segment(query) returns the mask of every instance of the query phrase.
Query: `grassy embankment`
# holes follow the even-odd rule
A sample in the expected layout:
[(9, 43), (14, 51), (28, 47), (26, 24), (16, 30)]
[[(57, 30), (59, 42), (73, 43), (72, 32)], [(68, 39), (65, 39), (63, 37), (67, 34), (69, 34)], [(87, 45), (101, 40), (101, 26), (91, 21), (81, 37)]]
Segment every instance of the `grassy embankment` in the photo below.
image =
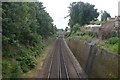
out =
[(39, 68), (40, 70), (40, 68), (42, 61), (44, 58), (46, 54), (49, 47), (49, 46), (53, 40), (48, 40), (44, 41), (41, 41), (41, 43), (37, 44), (36, 45), (31, 47), (32, 46), (27, 46), (20, 44), (18, 45), (20, 46), (14, 45), (8, 45), (7, 43), (6, 47), (4, 44), (4, 51), (1, 52), (3, 52), (2, 59), (2, 77), (5, 78), (29, 78), (33, 77), (36, 73)]
[[(103, 49), (109, 52), (116, 54), (118, 53), (119, 47), (118, 46), (120, 42), (118, 41), (120, 41), (118, 37), (111, 37), (105, 40), (101, 40), (97, 41), (98, 42), (94, 45), (98, 46)], [(70, 35), (69, 38), (75, 38), (73, 39), (77, 38), (84, 42), (84, 43), (88, 43), (86, 42), (97, 40), (95, 37), (95, 34), (91, 32), (84, 33), (82, 32), (77, 31), (76, 33)]]
[(36, 59), (36, 63), (37, 63), (36, 67), (28, 72), (21, 75), (21, 78), (32, 78), (36, 75), (38, 70), (40, 70), (44, 59), (45, 59), (46, 56), (50, 47), (51, 46), (49, 46), (45, 47), (45, 49), (41, 52), (41, 56)]

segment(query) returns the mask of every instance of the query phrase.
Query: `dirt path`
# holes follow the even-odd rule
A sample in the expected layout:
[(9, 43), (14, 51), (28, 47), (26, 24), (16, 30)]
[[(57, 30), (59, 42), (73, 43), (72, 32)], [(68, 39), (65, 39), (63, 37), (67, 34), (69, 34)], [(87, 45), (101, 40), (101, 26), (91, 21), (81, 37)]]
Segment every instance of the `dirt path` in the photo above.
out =
[(67, 45), (64, 39), (62, 38), (58, 38), (55, 42), (52, 47), (49, 51), (49, 53), (48, 53), (42, 66), (42, 69), (38, 71), (38, 72), (35, 76), (35, 78), (68, 78), (66, 79), (73, 78), (86, 78), (86, 76), (83, 70), (74, 56)]

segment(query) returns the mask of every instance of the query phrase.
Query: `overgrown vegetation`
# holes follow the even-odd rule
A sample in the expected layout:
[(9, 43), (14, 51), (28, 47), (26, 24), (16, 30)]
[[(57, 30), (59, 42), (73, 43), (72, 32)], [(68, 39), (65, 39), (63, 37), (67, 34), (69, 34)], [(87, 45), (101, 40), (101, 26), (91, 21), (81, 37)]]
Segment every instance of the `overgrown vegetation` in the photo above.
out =
[(15, 78), (20, 77), (20, 74), (25, 73), (32, 69), (37, 65), (36, 62), (36, 58), (40, 56), (42, 51), (46, 45), (44, 39), (49, 39), (50, 36), (54, 36), (56, 32), (56, 28), (53, 24), (53, 20), (50, 16), (46, 11), (44, 6), (43, 6), (41, 2), (20, 2), (3, 2), (2, 5), (2, 28), (3, 32), (2, 43), (2, 72), (3, 78)]
[(87, 31), (82, 31), (82, 30), (84, 27), (79, 28), (79, 26), (81, 25), (77, 24), (75, 25), (74, 25), (72, 29), (74, 31), (70, 32), (67, 32), (65, 35), (65, 36), (70, 38), (71, 37), (77, 37), (82, 41), (86, 42), (90, 40), (95, 37), (95, 32)]
[[(96, 41), (98, 46), (106, 50), (114, 53), (118, 53), (118, 42), (119, 44), (118, 40), (119, 41), (117, 37), (117, 33), (116, 30), (114, 30), (110, 32), (109, 31), (109, 36), (105, 39), (107, 40), (101, 40), (100, 37), (98, 38), (99, 29), (95, 31), (92, 30), (94, 29), (89, 29), (89, 30), (83, 26), (86, 25), (91, 24), (95, 25), (93, 24), (97, 25), (101, 25), (107, 21), (110, 22), (114, 20), (110, 19), (112, 20), (107, 20), (107, 18), (111, 18), (110, 14), (106, 11), (102, 11), (100, 12), (101, 14), (101, 21), (98, 21), (97, 17), (99, 16), (99, 12), (98, 14), (97, 9), (94, 8), (95, 6), (91, 4), (82, 2), (74, 2), (70, 4), (69, 11), (69, 15), (67, 16), (71, 16), (70, 17), (68, 25), (70, 26), (70, 32), (67, 32), (65, 36), (70, 38), (72, 37), (76, 37), (84, 42), (89, 42), (94, 41), (94, 43), (96, 39)], [(103, 37), (102, 34), (101, 36)]]
[(112, 37), (107, 40), (101, 41), (97, 43), (98, 46), (110, 52), (117, 53), (118, 53), (118, 52), (119, 38), (117, 37)]
[[(119, 39), (116, 35), (116, 37), (113, 37), (111, 34), (111, 37), (105, 40), (100, 40), (95, 44), (98, 46), (101, 48), (102, 48), (109, 52), (113, 53), (118, 54), (119, 50), (118, 52), (119, 48), (118, 46), (119, 44)], [(96, 40), (95, 34), (96, 33), (92, 32), (87, 31), (89, 32), (83, 32), (77, 31), (77, 32), (73, 34), (73, 32), (69, 37), (69, 38), (73, 37), (71, 38), (76, 38), (76, 37), (82, 41), (86, 43), (87, 42), (91, 42), (93, 39), (93, 41)], [(68, 38), (69, 33), (67, 33), (66, 35)]]

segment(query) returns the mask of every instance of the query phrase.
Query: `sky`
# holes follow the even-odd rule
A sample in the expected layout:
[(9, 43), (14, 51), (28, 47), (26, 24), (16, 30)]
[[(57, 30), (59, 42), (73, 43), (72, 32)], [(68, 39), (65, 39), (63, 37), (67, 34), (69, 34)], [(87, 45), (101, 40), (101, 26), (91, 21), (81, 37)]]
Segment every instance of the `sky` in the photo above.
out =
[(66, 29), (64, 28), (68, 26), (68, 20), (69, 18), (64, 19), (64, 16), (65, 18), (68, 14), (68, 12), (69, 8), (68, 8), (70, 4), (70, 3), (75, 2), (81, 1), (83, 2), (87, 2), (96, 6), (94, 7), (99, 10), (97, 11), (100, 12), (102, 10), (104, 10), (108, 12), (109, 14), (110, 12), (111, 17), (114, 17), (118, 15), (118, 3), (120, 0), (40, 0), (38, 1), (43, 2), (43, 4), (46, 8), (46, 10), (50, 15), (53, 19), (54, 20), (53, 24), (54, 23), (58, 29)]

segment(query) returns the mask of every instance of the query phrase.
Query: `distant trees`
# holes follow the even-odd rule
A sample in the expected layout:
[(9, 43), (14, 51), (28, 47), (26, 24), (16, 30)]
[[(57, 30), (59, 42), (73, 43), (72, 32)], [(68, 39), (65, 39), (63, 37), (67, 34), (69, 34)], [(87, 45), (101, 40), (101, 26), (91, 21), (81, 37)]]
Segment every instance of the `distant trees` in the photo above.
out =
[(104, 11), (101, 11), (101, 21), (107, 21), (107, 18), (111, 18), (111, 15), (106, 11), (102, 12)]
[(69, 15), (70, 17), (68, 25), (71, 27), (71, 31), (73, 27), (76, 23), (78, 25), (79, 23), (80, 26), (84, 26), (85, 24), (89, 24), (90, 22), (91, 21), (96, 19), (99, 15), (100, 14), (96, 11), (98, 10), (94, 8), (95, 6), (91, 4), (82, 2), (72, 2), (74, 3), (70, 4), (69, 11)]

